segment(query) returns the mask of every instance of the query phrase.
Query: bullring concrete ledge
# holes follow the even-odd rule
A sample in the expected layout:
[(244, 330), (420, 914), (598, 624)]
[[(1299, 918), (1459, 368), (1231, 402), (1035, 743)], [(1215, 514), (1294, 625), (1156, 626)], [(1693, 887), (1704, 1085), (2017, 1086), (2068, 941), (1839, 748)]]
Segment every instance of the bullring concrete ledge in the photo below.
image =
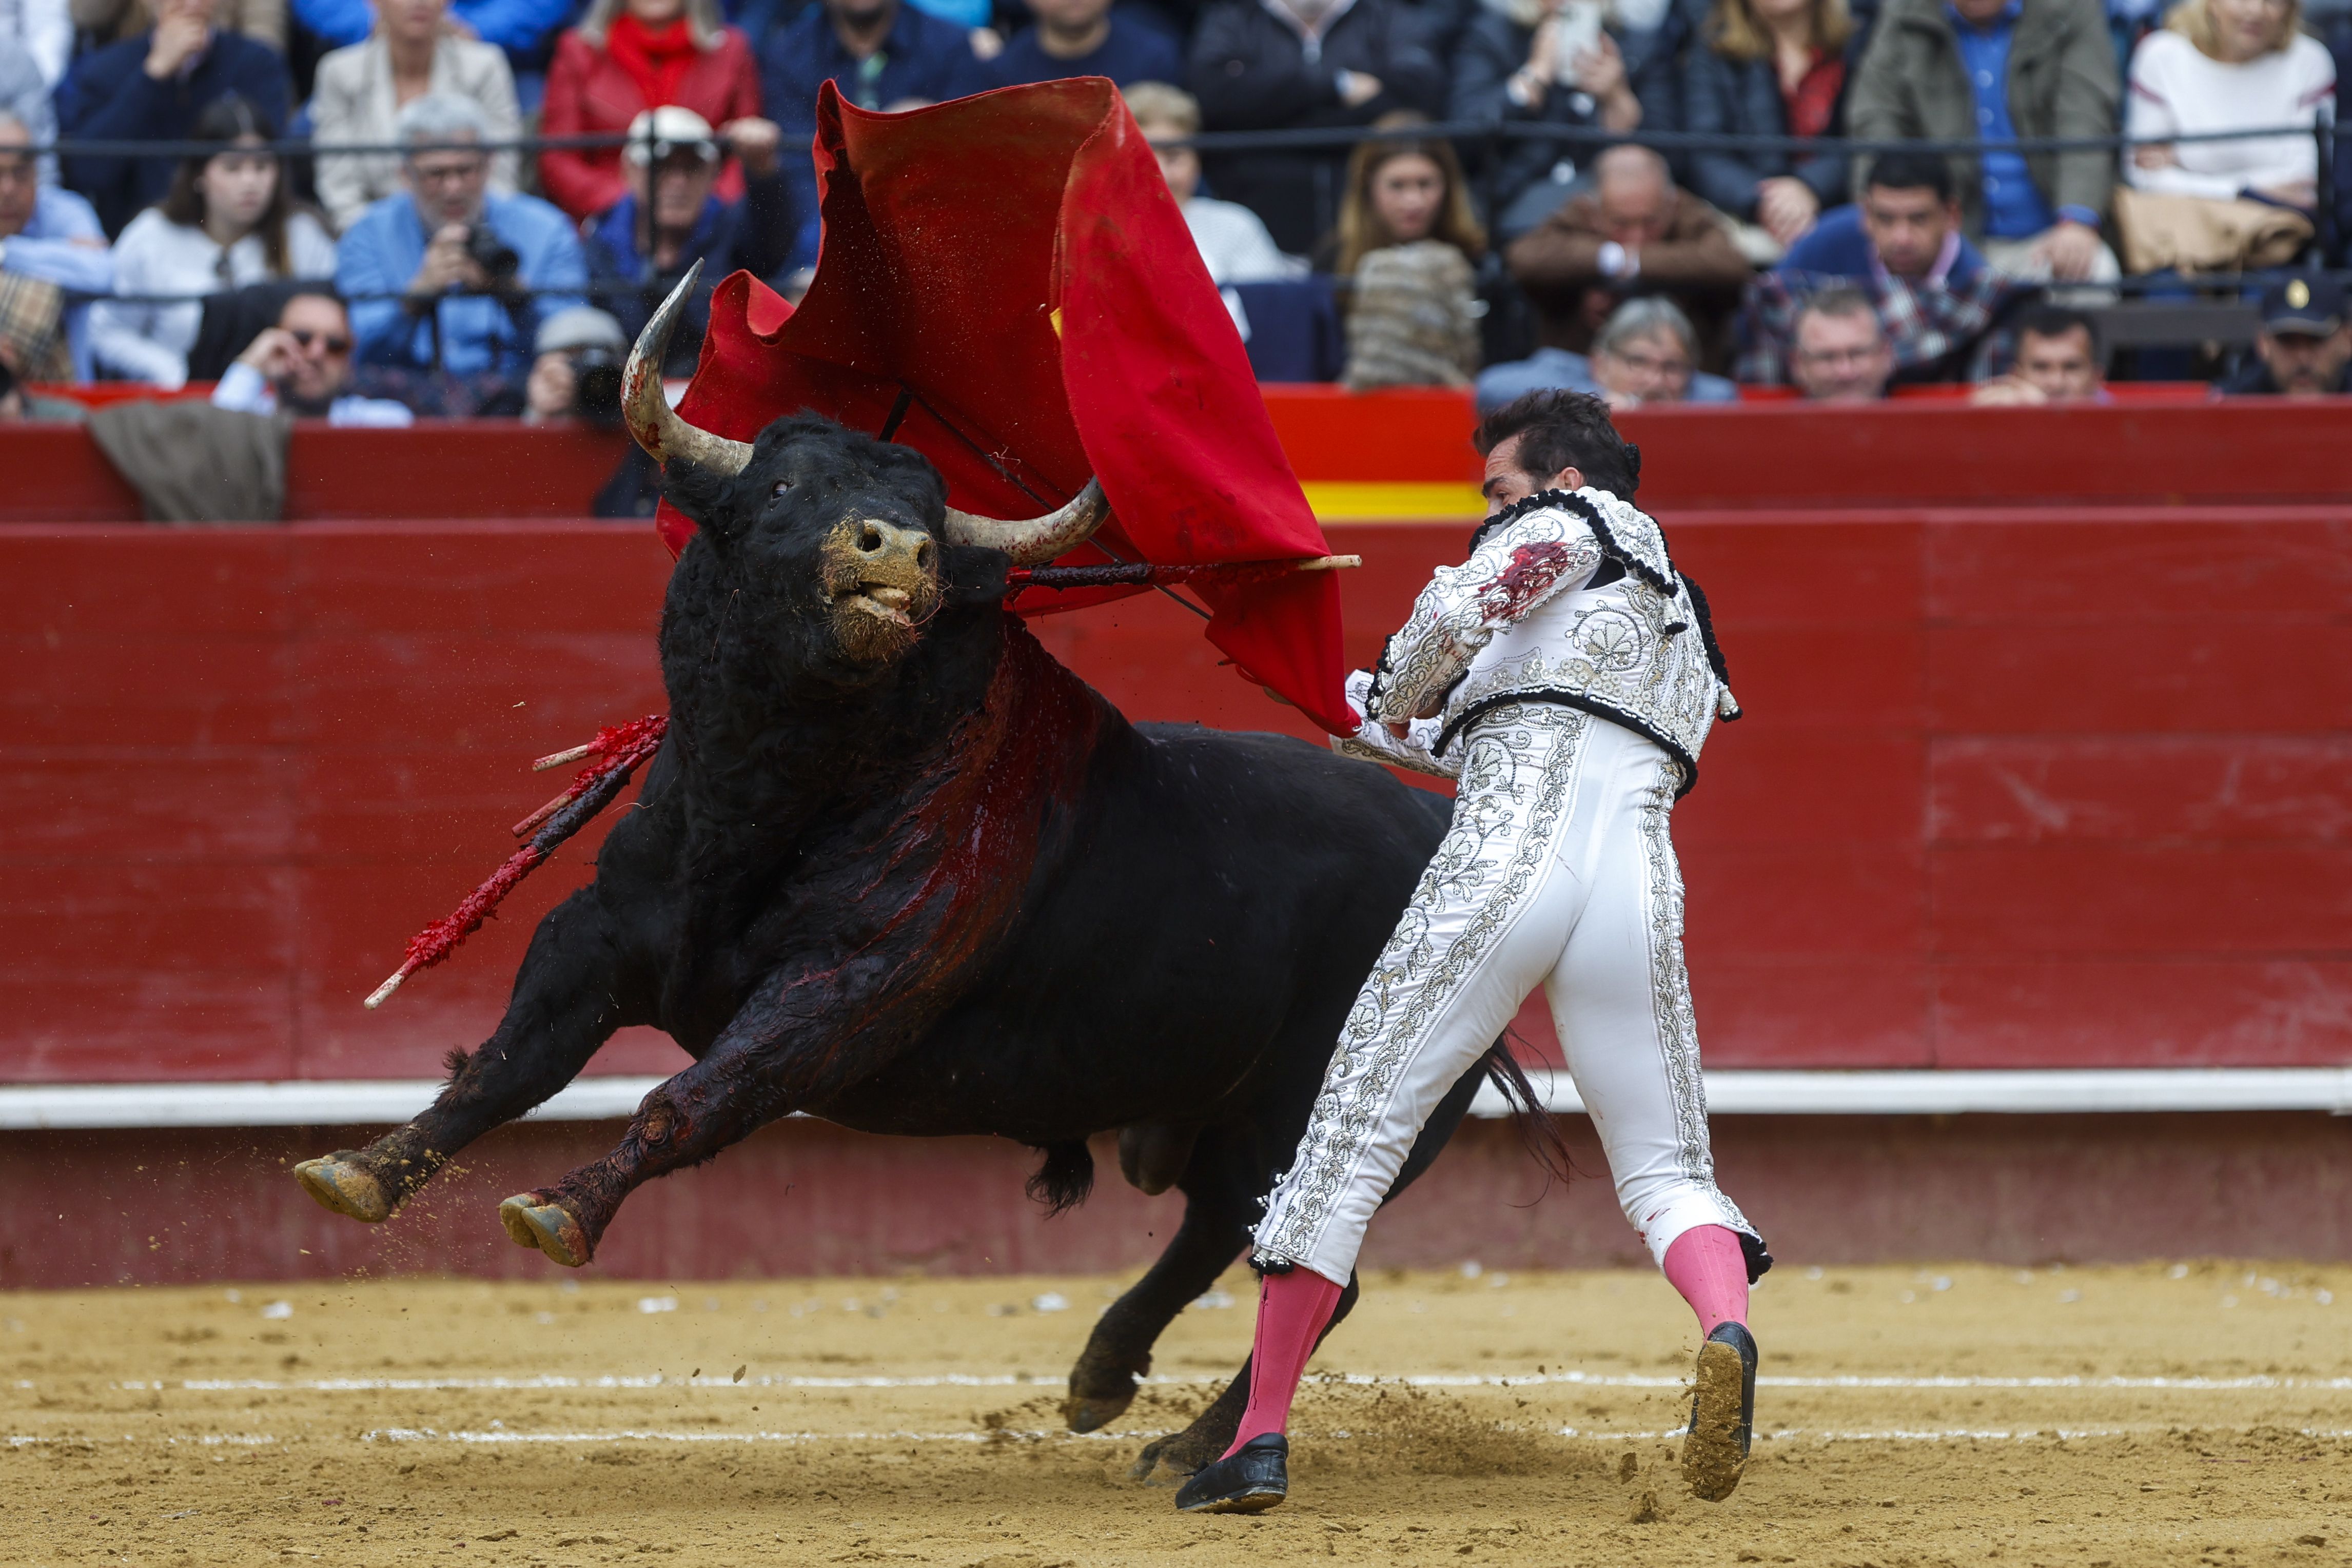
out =
[[(1899, 1115), (2299, 1111), (2352, 1114), (2352, 1068), (2224, 1068), (1985, 1070), (1716, 1070), (1706, 1074), (1711, 1111), (1735, 1115)], [(426, 1079), (0, 1085), (0, 1131), (400, 1124), (428, 1105), (440, 1085)], [(593, 1121), (626, 1119), (659, 1078), (614, 1076), (579, 1079), (531, 1113), (530, 1120)], [(1566, 1073), (1530, 1074), (1550, 1110), (1579, 1114), (1583, 1109)], [(1489, 1086), (1474, 1101), (1472, 1115), (1496, 1119), (1510, 1113), (1502, 1097)]]

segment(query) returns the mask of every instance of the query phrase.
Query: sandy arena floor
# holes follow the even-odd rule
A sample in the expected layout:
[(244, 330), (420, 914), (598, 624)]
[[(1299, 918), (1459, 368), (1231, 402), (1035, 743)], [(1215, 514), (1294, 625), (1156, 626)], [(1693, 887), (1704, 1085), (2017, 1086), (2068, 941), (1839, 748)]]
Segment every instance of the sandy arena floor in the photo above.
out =
[(1251, 1327), (1245, 1274), (1185, 1313), (1163, 1341), (1157, 1377), (1111, 1436), (1078, 1438), (1057, 1430), (1061, 1376), (1114, 1282), (1103, 1279), (775, 1281), (758, 1285), (374, 1283), (0, 1296), (0, 1563), (930, 1563), (997, 1568), (1290, 1561), (1566, 1564), (2074, 1564), (2345, 1563), (2352, 1549), (2352, 1269), (2200, 1263), (2167, 1268), (1780, 1270), (1759, 1294), (1753, 1319), (1766, 1354), (1757, 1456), (1732, 1500), (1707, 1506), (1681, 1491), (1673, 1439), (1696, 1334), (1683, 1308), (1654, 1276), (1449, 1274), (1380, 1278), (1317, 1367), (1298, 1415), (1292, 1503), (1258, 1520), (1186, 1518), (1126, 1472), (1144, 1438), (1176, 1426), (1243, 1354)]

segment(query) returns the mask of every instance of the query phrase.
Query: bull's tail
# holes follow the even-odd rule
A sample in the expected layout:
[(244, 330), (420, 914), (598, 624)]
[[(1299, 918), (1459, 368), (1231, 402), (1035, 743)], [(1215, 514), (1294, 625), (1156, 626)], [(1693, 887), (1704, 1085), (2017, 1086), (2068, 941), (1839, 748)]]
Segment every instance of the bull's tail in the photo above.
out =
[(1543, 1104), (1541, 1097), (1512, 1053), (1507, 1036), (1494, 1046), (1481, 1060), (1488, 1082), (1501, 1094), (1513, 1111), (1527, 1152), (1549, 1176), (1566, 1185), (1578, 1173), (1558, 1119)]
[(1035, 1146), (1044, 1156), (1038, 1167), (1024, 1185), (1026, 1195), (1045, 1206), (1048, 1219), (1083, 1203), (1090, 1194), (1095, 1177), (1095, 1164), (1089, 1147), (1083, 1139)]

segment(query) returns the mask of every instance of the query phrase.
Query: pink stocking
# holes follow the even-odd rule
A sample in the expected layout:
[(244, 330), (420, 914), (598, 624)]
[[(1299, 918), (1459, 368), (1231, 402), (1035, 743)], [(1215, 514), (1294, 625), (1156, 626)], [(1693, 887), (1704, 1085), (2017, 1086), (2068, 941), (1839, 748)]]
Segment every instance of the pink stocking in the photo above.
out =
[(1682, 1234), (1669, 1246), (1662, 1264), (1664, 1276), (1697, 1314), (1704, 1337), (1726, 1321), (1746, 1323), (1748, 1288), (1746, 1258), (1737, 1234), (1725, 1226), (1699, 1226)]
[(1255, 1436), (1285, 1430), (1295, 1391), (1315, 1345), (1336, 1308), (1342, 1288), (1303, 1266), (1284, 1273), (1268, 1273), (1263, 1277), (1252, 1362), (1250, 1396), (1228, 1456)]

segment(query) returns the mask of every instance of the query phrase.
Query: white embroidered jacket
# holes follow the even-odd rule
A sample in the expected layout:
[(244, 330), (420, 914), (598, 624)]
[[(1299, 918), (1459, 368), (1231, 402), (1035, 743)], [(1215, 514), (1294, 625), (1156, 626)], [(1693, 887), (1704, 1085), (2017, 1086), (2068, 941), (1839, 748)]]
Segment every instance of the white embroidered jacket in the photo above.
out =
[[(1696, 780), (1697, 756), (1715, 721), (1738, 718), (1700, 591), (1675, 569), (1655, 521), (1612, 494), (1589, 488), (1534, 495), (1486, 521), (1463, 566), (1440, 569), (1419, 596), (1404, 626), (1390, 639), (1377, 670), (1351, 675), (1347, 694), (1365, 718), (1356, 736), (1334, 739), (1339, 752), (1456, 777), (1460, 761), (1446, 754), (1456, 736), (1484, 713), (1509, 702), (1554, 702), (1587, 710), (1649, 737), (1681, 763), (1685, 794)], [(1410, 734), (1400, 741), (1382, 721), (1411, 720)], [(1622, 572), (1594, 586), (1609, 561)]]

